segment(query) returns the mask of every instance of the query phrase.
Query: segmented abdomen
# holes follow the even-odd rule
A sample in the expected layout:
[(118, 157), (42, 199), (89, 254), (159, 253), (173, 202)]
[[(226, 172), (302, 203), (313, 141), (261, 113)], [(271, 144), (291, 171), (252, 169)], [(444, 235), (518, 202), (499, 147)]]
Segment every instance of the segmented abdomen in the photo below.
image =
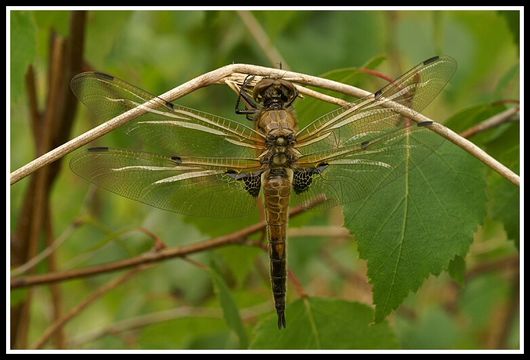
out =
[(270, 266), (271, 282), (275, 305), (278, 318), (278, 328), (286, 327), (285, 314), (286, 274), (286, 232), (288, 221), (288, 207), (291, 187), (291, 183), (286, 170), (282, 168), (273, 168), (265, 173), (263, 187), (264, 191), (267, 228), (267, 235), (269, 244)]

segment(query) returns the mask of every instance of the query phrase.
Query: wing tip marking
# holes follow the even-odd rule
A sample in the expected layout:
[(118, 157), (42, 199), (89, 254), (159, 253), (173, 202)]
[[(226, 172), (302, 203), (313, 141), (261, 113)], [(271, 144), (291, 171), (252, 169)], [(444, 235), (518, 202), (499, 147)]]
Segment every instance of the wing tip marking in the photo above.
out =
[(88, 148), (88, 152), (104, 152), (109, 151), (109, 147), (105, 147), (102, 146), (98, 147), (94, 147)]
[(98, 78), (102, 79), (103, 80), (112, 81), (114, 80), (114, 76), (101, 72), (94, 72), (94, 75)]
[(440, 60), (440, 56), (436, 56), (432, 57), (428, 59), (423, 62), (423, 65), (428, 65), (438, 60), (439, 58)]
[(171, 156), (171, 160), (172, 160), (177, 164), (181, 164), (182, 162), (182, 158), (179, 156), (178, 156), (174, 155), (176, 156)]
[(417, 125), (419, 127), (424, 127), (429, 126), (433, 124), (433, 121), (421, 121), (423, 122), (418, 122)]

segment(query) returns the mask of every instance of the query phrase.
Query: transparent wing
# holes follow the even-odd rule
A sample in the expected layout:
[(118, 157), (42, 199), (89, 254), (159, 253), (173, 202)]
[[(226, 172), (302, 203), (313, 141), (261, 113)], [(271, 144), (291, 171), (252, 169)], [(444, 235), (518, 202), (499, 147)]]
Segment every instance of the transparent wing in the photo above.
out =
[(110, 119), (132, 109), (140, 107), (145, 113), (123, 126), (126, 132), (140, 142), (146, 143), (148, 149), (163, 153), (169, 156), (173, 155), (208, 156), (214, 153), (218, 156), (237, 157), (256, 157), (264, 148), (264, 137), (253, 129), (235, 121), (181, 106), (175, 105), (151, 94), (113, 76), (97, 72), (87, 72), (75, 76), (71, 82), (71, 89), (80, 101), (84, 103), (90, 110), (103, 119)]
[(326, 150), (336, 149), (353, 144), (367, 144), (379, 138), (403, 131), (410, 126), (416, 126), (415, 122), (405, 118), (388, 106), (388, 102), (392, 101), (418, 111), (424, 109), (440, 92), (448, 82), (456, 70), (456, 61), (446, 55), (429, 59), (416, 66), (396, 80), (381, 89), (372, 95), (353, 103), (351, 107), (346, 109), (342, 108), (329, 113), (311, 123), (297, 133), (297, 147), (303, 154)]
[(245, 190), (245, 181), (237, 180), (236, 174), (244, 173), (248, 174), (259, 171), (260, 162), (252, 159), (206, 158), (169, 157), (149, 153), (120, 150), (99, 147), (83, 151), (75, 155), (70, 162), (70, 167), (76, 174), (105, 189), (125, 197), (142, 202), (155, 207), (187, 215), (225, 218), (249, 215), (258, 201)]
[(329, 200), (327, 204), (333, 206), (368, 197), (375, 189), (380, 189), (398, 178), (406, 175), (410, 170), (430, 157), (443, 141), (441, 137), (434, 135), (420, 124), (404, 117), (385, 105), (390, 100), (418, 111), (428, 105), (446, 85), (456, 69), (456, 63), (451, 57), (435, 57), (421, 63), (390, 84), (368, 97), (357, 102), (347, 109), (339, 109), (321, 117), (298, 132), (297, 137), (297, 149), (303, 154), (295, 165), (301, 170), (312, 172), (312, 183), (307, 190), (293, 197), (293, 204), (305, 203), (311, 198), (319, 194), (325, 194)]
[(294, 194), (291, 202), (293, 206), (307, 203), (317, 196), (324, 194), (328, 200), (323, 207), (331, 207), (344, 204), (369, 197), (373, 193), (380, 190), (397, 179), (405, 177), (411, 170), (425, 162), (430, 160), (444, 139), (425, 128), (416, 127), (392, 136), (382, 137), (367, 147), (354, 145), (341, 148), (341, 154), (331, 151), (324, 151), (301, 157), (301, 168), (315, 169), (320, 167), (320, 171), (312, 176), (312, 181), (307, 190), (299, 194)]

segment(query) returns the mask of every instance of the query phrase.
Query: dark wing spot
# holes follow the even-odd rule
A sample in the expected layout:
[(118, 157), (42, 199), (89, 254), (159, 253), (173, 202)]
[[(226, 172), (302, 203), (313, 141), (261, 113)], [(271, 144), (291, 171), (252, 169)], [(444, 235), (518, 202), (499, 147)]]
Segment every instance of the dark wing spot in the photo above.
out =
[(324, 162), (325, 163), (322, 163), (318, 164), (314, 172), (320, 174), (329, 166), (329, 164)]
[(92, 152), (105, 152), (109, 150), (109, 148), (107, 147), (92, 147), (87, 149), (89, 150), (87, 151)]
[(438, 60), (439, 58), (439, 56), (435, 56), (433, 57), (428, 59), (423, 62), (423, 65), (427, 65), (432, 63)]
[(361, 149), (363, 149), (363, 150), (367, 148), (370, 142), (371, 141), (365, 141), (361, 143)]
[(98, 78), (109, 81), (113, 81), (114, 79), (115, 78), (111, 75), (105, 73), (99, 72), (94, 72), (94, 75)]
[(225, 174), (232, 178), (236, 180), (240, 180), (238, 178), (238, 173), (234, 170), (230, 169), (225, 172)]
[(174, 104), (170, 103), (172, 102), (165, 101), (165, 105), (168, 109), (173, 110), (174, 110)]
[(182, 160), (180, 156), (171, 156), (171, 159), (177, 163), (177, 164), (181, 164), (182, 162)]
[(375, 94), (374, 92), (374, 98), (377, 100), (380, 96), (381, 98), (382, 93), (382, 89), (378, 90)]
[(418, 127), (422, 127), (429, 126), (433, 124), (433, 121), (421, 121), (423, 122), (418, 122), (417, 125)]

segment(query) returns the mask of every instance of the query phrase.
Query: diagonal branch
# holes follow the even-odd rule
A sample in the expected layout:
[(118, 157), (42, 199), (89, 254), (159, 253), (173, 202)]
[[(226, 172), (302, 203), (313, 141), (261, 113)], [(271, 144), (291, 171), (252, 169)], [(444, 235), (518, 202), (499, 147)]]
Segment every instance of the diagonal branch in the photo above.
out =
[(276, 48), (267, 33), (260, 24), (255, 17), (250, 11), (246, 11), (238, 10), (237, 13), (250, 33), (264, 53), (270, 62), (274, 65), (280, 64), (280, 68), (289, 69), (289, 67), (286, 61), (281, 54)]
[(515, 107), (516, 108), (510, 108), (489, 118), (466, 130), (460, 133), (460, 136), (467, 138), (474, 136), (476, 134), (504, 123), (512, 120), (513, 116), (519, 112), (519, 108)]
[[(253, 234), (264, 230), (266, 223), (263, 221), (230, 234), (191, 245), (174, 248), (169, 248), (156, 252), (151, 252), (135, 257), (118, 261), (85, 268), (60, 272), (11, 278), (11, 289), (52, 283), (85, 277), (121, 270), (132, 267), (159, 262), (173, 258), (181, 257), (200, 252), (227, 245), (243, 243), (247, 237)], [(299, 206), (291, 210), (290, 215), (292, 217), (302, 213), (309, 209), (318, 205), (325, 201), (325, 197), (317, 197), (305, 206)]]
[[(273, 77), (281, 77), (286, 80), (301, 84), (315, 86), (339, 92), (357, 97), (364, 97), (372, 95), (370, 92), (351, 86), (319, 77), (288, 71), (246, 64), (232, 64), (201, 75), (159, 96), (166, 101), (172, 101), (200, 88), (217, 83), (224, 83), (228, 81), (236, 81), (244, 74), (252, 74), (256, 76)], [(145, 113), (152, 106), (149, 102), (126, 112), (94, 128), (41, 156), (11, 173), (9, 184), (13, 184), (45, 165), (57, 160), (80, 147), (85, 145)], [(391, 108), (402, 115), (418, 123), (424, 122), (433, 124), (428, 128), (452, 142), (480, 160), (516, 185), (520, 183), (519, 176), (468, 140), (433, 120), (405, 106), (386, 99), (384, 106)]]

